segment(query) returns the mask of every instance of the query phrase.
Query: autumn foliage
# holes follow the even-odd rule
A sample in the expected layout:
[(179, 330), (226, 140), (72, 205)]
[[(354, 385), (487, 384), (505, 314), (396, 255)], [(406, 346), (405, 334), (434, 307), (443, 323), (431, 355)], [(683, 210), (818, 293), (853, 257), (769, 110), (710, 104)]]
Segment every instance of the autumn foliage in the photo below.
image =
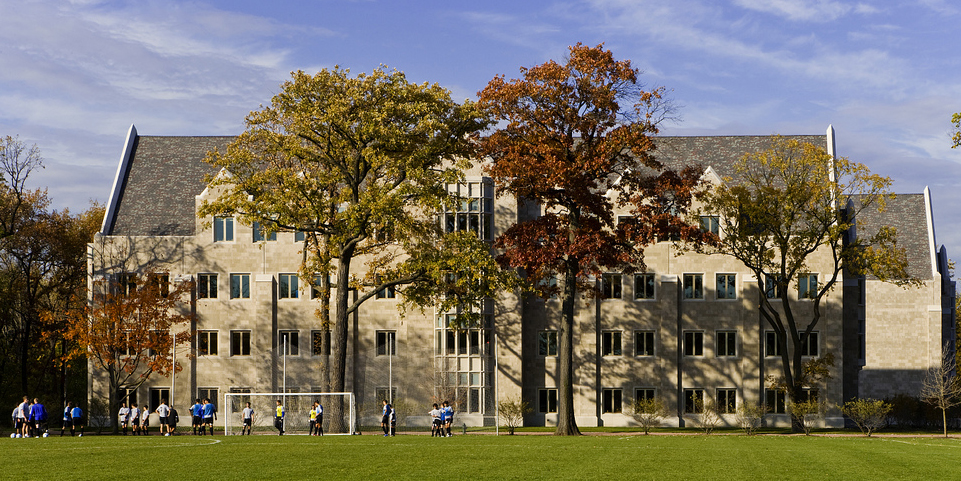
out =
[[(612, 270), (628, 273), (644, 267), (644, 247), (662, 238), (701, 242), (709, 240), (696, 225), (688, 224), (684, 216), (699, 188), (701, 169), (692, 166), (679, 172), (664, 169), (654, 156), (657, 122), (670, 112), (663, 88), (645, 90), (629, 60), (617, 60), (602, 44), (592, 48), (579, 44), (570, 48), (566, 63), (549, 62), (530, 68), (521, 68), (519, 79), (494, 78), (479, 94), (479, 105), (499, 121), (499, 128), (481, 141), (481, 152), (493, 160), (486, 169), (501, 190), (526, 201), (537, 202), (540, 214), (516, 223), (497, 239), (495, 246), (502, 249), (501, 265), (523, 269), (532, 285), (541, 286), (543, 295), (558, 294), (564, 304), (559, 334), (559, 416), (557, 434), (578, 434), (572, 407), (572, 331), (576, 292), (594, 292), (589, 276)], [(544, 280), (557, 277), (557, 285)]]

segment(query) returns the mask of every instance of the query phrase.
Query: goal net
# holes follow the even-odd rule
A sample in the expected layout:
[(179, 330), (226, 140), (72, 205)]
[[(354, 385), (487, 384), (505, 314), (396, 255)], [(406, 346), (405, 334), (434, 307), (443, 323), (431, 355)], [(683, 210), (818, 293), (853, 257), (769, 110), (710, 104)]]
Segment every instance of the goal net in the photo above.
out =
[(344, 435), (356, 432), (356, 410), (354, 393), (224, 393), (223, 413), (225, 425), (225, 435), (240, 435), (243, 431), (243, 411), (248, 402), (253, 410), (251, 426), (252, 434), (278, 434), (275, 424), (275, 414), (278, 400), (283, 405), (285, 414), (283, 424), (284, 434), (309, 434), (310, 426), (310, 411), (315, 401), (323, 407), (322, 427), (324, 435)]

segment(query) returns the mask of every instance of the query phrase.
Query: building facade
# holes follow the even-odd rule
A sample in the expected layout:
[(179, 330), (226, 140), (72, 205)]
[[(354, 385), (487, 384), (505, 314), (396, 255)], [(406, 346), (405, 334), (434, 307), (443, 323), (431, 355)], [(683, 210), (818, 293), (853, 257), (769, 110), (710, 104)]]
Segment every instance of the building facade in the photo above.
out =
[[(218, 195), (204, 184), (205, 176), (219, 174), (203, 160), (209, 150), (226, 148), (232, 137), (143, 137), (131, 126), (101, 231), (90, 245), (90, 281), (147, 269), (166, 272), (172, 280), (194, 279), (197, 286), (188, 308), (195, 314), (193, 341), (182, 359), (183, 371), (172, 377), (152, 376), (133, 395), (154, 407), (162, 396), (185, 408), (196, 397), (220, 398), (227, 392), (315, 392), (324, 391), (329, 336), (315, 314), (319, 306), (312, 283), (299, 274), (303, 240), (295, 231), (266, 236), (229, 216), (202, 219), (195, 214), (201, 203)], [(578, 425), (632, 425), (631, 402), (642, 397), (661, 397), (671, 411), (664, 424), (685, 425), (696, 420), (705, 403), (717, 405), (723, 423), (734, 424), (734, 409), (744, 402), (768, 404), (768, 424), (788, 424), (784, 394), (768, 388), (767, 378), (781, 371), (771, 332), (759, 314), (758, 300), (766, 285), (731, 257), (677, 251), (671, 242), (660, 242), (645, 250), (646, 271), (628, 275), (611, 272), (596, 279), (599, 295), (582, 297), (577, 306), (575, 338), (575, 408)], [(487, 303), (480, 326), (462, 331), (450, 329), (447, 314), (429, 310), (399, 313), (399, 291), (385, 290), (363, 304), (350, 320), (347, 383), (368, 419), (374, 419), (379, 399), (391, 398), (408, 424), (428, 423), (425, 413), (431, 401), (449, 399), (454, 403), (459, 424), (492, 425), (498, 400), (525, 400), (535, 411), (524, 420), (530, 426), (556, 423), (558, 301), (505, 292)], [(847, 276), (822, 302), (822, 317), (814, 337), (804, 346), (806, 359), (833, 353), (836, 360), (832, 379), (812, 388), (830, 407), (855, 397), (887, 397), (898, 393), (917, 394), (925, 370), (940, 361), (942, 349), (954, 350), (954, 284), (948, 277), (946, 252), (935, 243), (930, 194), (897, 195), (887, 211), (866, 217), (857, 228), (867, 233), (886, 224), (896, 227), (920, 286), (902, 288), (870, 278)], [(449, 186), (465, 199), (460, 210), (438, 215), (447, 230), (471, 229), (490, 241), (516, 222), (539, 214), (538, 206), (495, 194), (497, 187), (476, 167), (462, 184)], [(720, 182), (744, 153), (769, 148), (770, 137), (666, 137), (658, 139), (657, 158), (667, 166), (701, 164), (709, 181)], [(791, 302), (802, 317), (812, 304), (805, 294), (833, 265), (825, 253), (815, 253), (804, 285), (795, 287)], [(90, 396), (106, 398), (102, 373), (90, 368)], [(797, 136), (834, 152), (833, 129), (824, 136)], [(831, 409), (823, 423), (841, 425), (840, 414)]]

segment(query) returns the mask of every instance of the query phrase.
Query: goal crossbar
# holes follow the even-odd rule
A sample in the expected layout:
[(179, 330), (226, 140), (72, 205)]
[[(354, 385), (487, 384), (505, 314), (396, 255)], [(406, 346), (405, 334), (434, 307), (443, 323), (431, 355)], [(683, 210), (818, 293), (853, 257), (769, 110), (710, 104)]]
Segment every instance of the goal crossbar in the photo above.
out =
[(279, 434), (275, 425), (277, 401), (281, 402), (284, 412), (282, 427), (284, 434), (310, 434), (310, 412), (316, 400), (323, 407), (322, 432), (326, 435), (348, 435), (356, 432), (357, 419), (355, 398), (353, 392), (327, 393), (223, 393), (223, 413), (225, 429), (225, 435), (235, 435), (242, 434), (244, 425), (243, 411), (249, 401), (254, 412), (250, 431), (254, 434)]

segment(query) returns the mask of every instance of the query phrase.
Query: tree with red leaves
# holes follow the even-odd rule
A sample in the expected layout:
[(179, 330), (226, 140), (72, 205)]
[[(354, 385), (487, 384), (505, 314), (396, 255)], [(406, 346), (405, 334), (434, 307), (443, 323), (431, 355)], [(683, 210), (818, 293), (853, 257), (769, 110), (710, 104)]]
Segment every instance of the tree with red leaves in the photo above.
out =
[[(504, 267), (522, 268), (532, 286), (540, 286), (541, 296), (558, 295), (562, 304), (558, 344), (558, 416), (556, 435), (578, 435), (573, 403), (573, 329), (577, 294), (595, 292), (591, 277), (612, 269), (627, 273), (644, 269), (644, 248), (660, 237), (698, 243), (714, 239), (686, 221), (688, 208), (701, 187), (701, 168), (690, 167), (678, 172), (664, 168), (654, 157), (656, 125), (671, 112), (662, 87), (647, 91), (638, 82), (638, 73), (629, 60), (615, 60), (612, 53), (601, 45), (589, 47), (578, 44), (570, 49), (565, 65), (553, 61), (520, 70), (522, 79), (505, 80), (503, 76), (495, 77), (479, 94), (479, 103), (501, 127), (482, 140), (481, 152), (493, 159), (487, 169), (500, 191), (540, 205), (540, 215), (518, 222), (497, 239), (496, 247), (504, 250), (499, 260)], [(557, 277), (556, 286), (544, 281)]]

